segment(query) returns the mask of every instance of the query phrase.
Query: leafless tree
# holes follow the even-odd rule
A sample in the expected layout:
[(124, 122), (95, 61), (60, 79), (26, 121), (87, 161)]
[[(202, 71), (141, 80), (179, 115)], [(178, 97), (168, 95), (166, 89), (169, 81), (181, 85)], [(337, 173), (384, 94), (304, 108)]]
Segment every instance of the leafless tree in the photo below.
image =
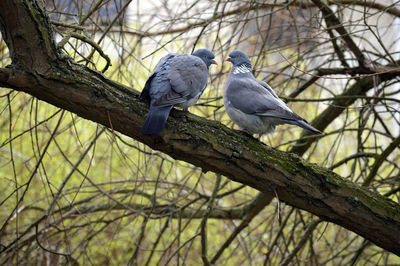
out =
[[(335, 265), (398, 264), (400, 252), (400, 99), (400, 63), (399, 2), (394, 0), (278, 1), (147, 1), (1, 0), (0, 5), (0, 63), (0, 264), (110, 264), (114, 265), (193, 264)], [(320, 136), (310, 135), (293, 126), (282, 126), (273, 134), (258, 140), (235, 130), (223, 108), (222, 91), (230, 66), (211, 69), (209, 86), (199, 102), (189, 113), (173, 109), (161, 136), (142, 136), (139, 132), (149, 105), (137, 98), (146, 78), (159, 59), (168, 52), (190, 53), (201, 46), (212, 49), (221, 63), (231, 50), (239, 48), (251, 55), (255, 76), (268, 82), (291, 107), (324, 133)]]

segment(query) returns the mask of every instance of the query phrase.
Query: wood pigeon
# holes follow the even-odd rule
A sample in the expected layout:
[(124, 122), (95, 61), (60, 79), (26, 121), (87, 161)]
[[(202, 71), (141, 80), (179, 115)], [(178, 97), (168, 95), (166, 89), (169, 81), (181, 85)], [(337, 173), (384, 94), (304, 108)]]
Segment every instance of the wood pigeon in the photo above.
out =
[(158, 63), (146, 82), (143, 90), (140, 96), (141, 98), (150, 100), (150, 108), (141, 131), (143, 135), (150, 135), (159, 134), (165, 126), (169, 113), (173, 106), (178, 106), (186, 110), (197, 102), (206, 87), (208, 78), (208, 69), (211, 64), (217, 64), (214, 54), (210, 51), (206, 49), (199, 49), (191, 55), (183, 54), (169, 54), (163, 57)]
[(243, 52), (239, 50), (233, 50), (225, 61), (230, 61), (233, 65), (224, 88), (223, 97), (225, 109), (232, 121), (238, 125), (243, 130), (252, 134), (266, 134), (274, 132), (276, 126), (283, 124), (291, 124), (296, 125), (314, 133), (322, 133), (310, 125), (301, 117), (293, 112), (276, 94), (268, 84), (255, 78), (251, 71), (251, 63), (249, 57)]

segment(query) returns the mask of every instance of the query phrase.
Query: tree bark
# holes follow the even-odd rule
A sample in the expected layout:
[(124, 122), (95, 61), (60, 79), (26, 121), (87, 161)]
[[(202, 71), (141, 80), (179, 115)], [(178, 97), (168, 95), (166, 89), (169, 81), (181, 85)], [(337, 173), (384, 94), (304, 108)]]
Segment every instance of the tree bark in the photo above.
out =
[(120, 132), (176, 159), (185, 161), (201, 167), (203, 171), (211, 171), (224, 175), (234, 181), (248, 185), (264, 193), (276, 192), (280, 200), (295, 207), (308, 211), (327, 221), (331, 221), (360, 235), (387, 250), (400, 256), (400, 205), (378, 194), (345, 180), (330, 170), (308, 162), (294, 154), (273, 149), (255, 139), (234, 131), (215, 121), (210, 121), (192, 114), (176, 110), (172, 111), (166, 127), (160, 136), (144, 136), (139, 132), (149, 105), (138, 99), (138, 92), (105, 78), (102, 74), (74, 62), (66, 56), (61, 54), (55, 45), (52, 30), (47, 16), (35, 0), (1, 0), (0, 5), (0, 27), (11, 54), (12, 64), (7, 68), (0, 69), (0, 86), (6, 87), (25, 92), (39, 99)]

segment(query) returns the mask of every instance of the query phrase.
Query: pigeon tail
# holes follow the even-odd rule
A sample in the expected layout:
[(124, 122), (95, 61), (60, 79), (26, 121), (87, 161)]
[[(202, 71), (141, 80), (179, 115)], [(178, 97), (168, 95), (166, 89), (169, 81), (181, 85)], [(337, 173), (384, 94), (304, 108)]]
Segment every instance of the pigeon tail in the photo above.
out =
[(297, 121), (291, 121), (290, 124), (296, 125), (311, 132), (318, 134), (319, 134), (323, 133), (319, 130), (310, 125), (305, 121), (299, 120), (295, 120)]
[(145, 121), (142, 127), (141, 132), (143, 135), (156, 135), (160, 133), (165, 126), (168, 117), (171, 109), (172, 109), (172, 106), (154, 107), (153, 105), (150, 109)]

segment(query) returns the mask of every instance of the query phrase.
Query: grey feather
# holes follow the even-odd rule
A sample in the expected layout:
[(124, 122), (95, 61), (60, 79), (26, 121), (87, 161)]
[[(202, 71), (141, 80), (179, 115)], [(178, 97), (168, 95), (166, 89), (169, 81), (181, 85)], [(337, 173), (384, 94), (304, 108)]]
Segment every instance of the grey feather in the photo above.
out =
[(177, 54), (169, 54), (160, 59), (153, 71), (148, 78), (142, 91), (140, 97), (144, 99), (150, 100), (159, 98), (159, 97), (168, 92), (171, 88), (168, 77), (168, 73), (170, 68), (170, 63), (171, 59), (177, 56)]
[(183, 104), (193, 98), (199, 98), (206, 86), (208, 77), (208, 70), (206, 64), (198, 57), (190, 55), (178, 55), (171, 60), (168, 74), (168, 78), (171, 88), (168, 92), (157, 99), (154, 103), (155, 106), (165, 106)]

